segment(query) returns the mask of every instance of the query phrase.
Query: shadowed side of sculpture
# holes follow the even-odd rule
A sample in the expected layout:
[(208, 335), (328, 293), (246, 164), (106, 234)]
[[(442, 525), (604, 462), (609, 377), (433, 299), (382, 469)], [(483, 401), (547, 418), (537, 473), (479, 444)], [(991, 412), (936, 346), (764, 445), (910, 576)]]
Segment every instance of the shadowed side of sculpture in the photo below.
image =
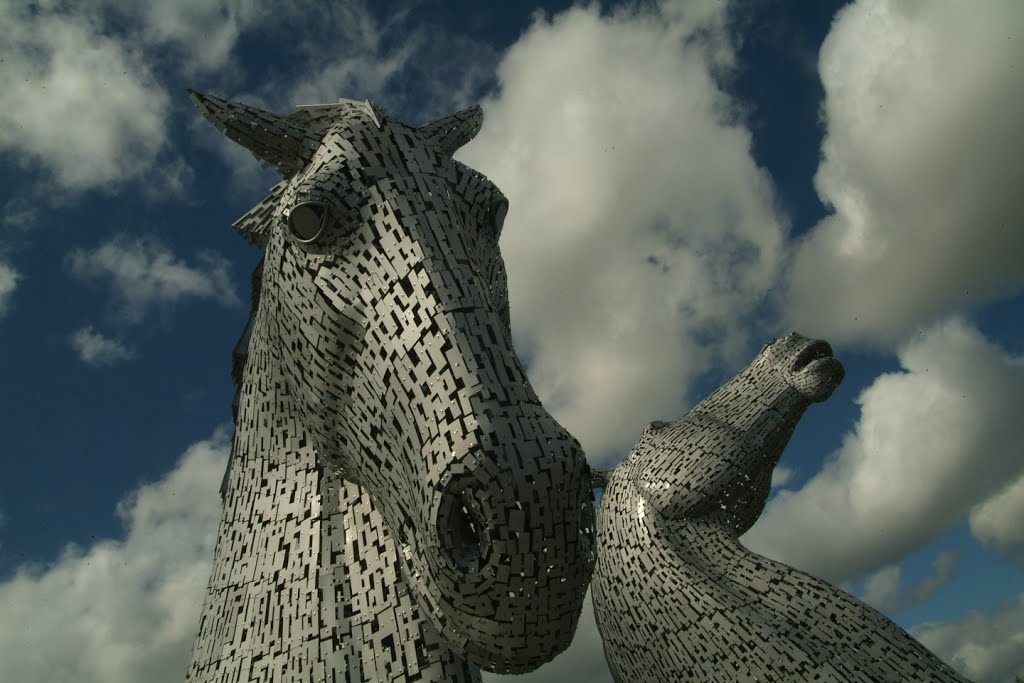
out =
[(530, 671), (562, 651), (571, 641), (593, 563), (592, 496), (588, 469), (578, 443), (542, 408), (511, 345), (504, 266), (496, 244), (508, 204), (494, 183), (450, 157), (479, 130), (482, 114), (476, 107), (416, 128), (391, 119), (372, 103), (343, 100), (337, 104), (302, 107), (287, 118), (194, 92), (193, 100), (207, 119), (286, 177), (235, 226), (265, 250), (253, 316), (235, 354), (240, 375), (235, 437), (211, 579), (189, 671), (189, 680), (468, 680), (475, 674), (467, 662), (500, 672)]
[(672, 423), (653, 422), (621, 464), (612, 471), (597, 514), (598, 559), (592, 583), (594, 609), (610, 668), (618, 682), (707, 681), (723, 683), (816, 681), (838, 683), (917, 681), (964, 683), (964, 679), (884, 615), (828, 583), (746, 549), (737, 539), (759, 519), (769, 495), (772, 472), (802, 415), (811, 403), (826, 400), (845, 375), (828, 344), (793, 333), (768, 344), (750, 365), (688, 413)]

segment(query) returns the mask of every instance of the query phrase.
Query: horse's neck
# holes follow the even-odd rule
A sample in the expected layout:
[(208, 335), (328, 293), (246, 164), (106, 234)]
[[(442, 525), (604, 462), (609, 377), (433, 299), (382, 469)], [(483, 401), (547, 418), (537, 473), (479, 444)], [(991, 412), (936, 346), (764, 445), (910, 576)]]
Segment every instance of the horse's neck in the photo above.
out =
[(754, 372), (749, 368), (737, 375), (693, 408), (691, 413), (709, 417), (736, 430), (747, 434), (752, 438), (772, 436), (774, 441), (780, 441), (783, 447), (809, 403), (802, 398), (781, 378)]
[(210, 582), (186, 680), (282, 680), (479, 681), (479, 672), (449, 649), (421, 613), (402, 578), (397, 551), (371, 499), (360, 487), (332, 476), (320, 467), (279, 370), (269, 353), (250, 352), (240, 398), (232, 458)]
[[(969, 683), (885, 615), (827, 581), (746, 549), (731, 533), (728, 524), (712, 515), (703, 520), (666, 523), (683, 569), (675, 574), (673, 589), (683, 593), (691, 606), (706, 609), (715, 608), (734, 628), (721, 643), (730, 648), (737, 642), (769, 642), (773, 651), (793, 662), (808, 657), (817, 661), (823, 680), (912, 680), (933, 683)], [(778, 675), (767, 675), (765, 680), (779, 680)]]

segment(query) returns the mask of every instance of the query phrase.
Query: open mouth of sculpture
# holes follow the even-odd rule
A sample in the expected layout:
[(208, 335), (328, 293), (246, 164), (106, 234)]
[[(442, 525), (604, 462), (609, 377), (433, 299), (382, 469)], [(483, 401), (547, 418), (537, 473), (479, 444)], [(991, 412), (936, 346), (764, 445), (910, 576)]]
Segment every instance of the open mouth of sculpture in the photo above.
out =
[(823, 362), (827, 362), (833, 359), (833, 352), (831, 346), (825, 341), (818, 340), (810, 343), (803, 349), (798, 354), (791, 368), (791, 372), (798, 372), (807, 369), (813, 365), (819, 365)]

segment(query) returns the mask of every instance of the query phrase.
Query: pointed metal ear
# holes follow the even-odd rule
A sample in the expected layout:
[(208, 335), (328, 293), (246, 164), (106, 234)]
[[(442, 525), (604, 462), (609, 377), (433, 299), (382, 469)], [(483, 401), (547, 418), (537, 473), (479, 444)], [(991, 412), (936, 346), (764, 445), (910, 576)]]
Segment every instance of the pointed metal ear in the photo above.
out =
[(233, 227), (248, 241), (258, 246), (264, 247), (270, 241), (276, 209), (289, 182), (285, 179), (273, 187), (267, 197), (234, 222)]
[(445, 117), (437, 119), (418, 128), (419, 132), (429, 139), (440, 152), (449, 156), (473, 139), (482, 127), (483, 117), (482, 109), (477, 105), (471, 107)]
[(369, 100), (365, 100), (363, 104), (370, 117), (376, 125), (378, 129), (381, 127), (386, 117), (386, 112), (382, 106)]
[(344, 120), (352, 110), (360, 110), (367, 114), (376, 127), (380, 129), (386, 117), (386, 112), (381, 106), (368, 100), (364, 101), (340, 98), (337, 103), (309, 105), (300, 105), (295, 112), (287, 117), (289, 121), (292, 121), (311, 132), (322, 133), (327, 131), (331, 126)]
[(239, 103), (221, 99), (192, 90), (188, 90), (190, 98), (205, 118), (231, 139), (249, 150), (258, 160), (275, 167), (286, 177), (293, 175), (307, 164), (320, 144), (320, 138), (316, 133), (299, 124), (294, 120)]

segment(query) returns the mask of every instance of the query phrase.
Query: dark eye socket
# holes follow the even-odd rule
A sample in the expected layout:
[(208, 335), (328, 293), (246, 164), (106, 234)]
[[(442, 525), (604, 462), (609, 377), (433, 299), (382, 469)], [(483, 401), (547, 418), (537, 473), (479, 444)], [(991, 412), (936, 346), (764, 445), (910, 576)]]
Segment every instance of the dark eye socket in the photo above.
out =
[(322, 235), (327, 224), (328, 214), (326, 206), (320, 202), (308, 201), (295, 205), (291, 210), (288, 217), (289, 226), (293, 235), (301, 242), (308, 243), (315, 241)]

